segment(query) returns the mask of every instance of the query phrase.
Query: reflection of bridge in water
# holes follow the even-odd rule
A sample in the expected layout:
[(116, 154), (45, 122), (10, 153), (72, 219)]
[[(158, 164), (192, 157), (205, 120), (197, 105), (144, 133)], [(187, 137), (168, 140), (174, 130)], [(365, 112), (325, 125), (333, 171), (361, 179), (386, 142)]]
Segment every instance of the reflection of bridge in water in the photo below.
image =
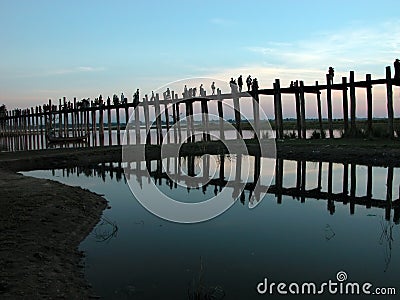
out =
[[(282, 203), (283, 196), (289, 196), (304, 203), (306, 199), (327, 200), (327, 210), (334, 215), (336, 208), (336, 203), (349, 204), (350, 214), (354, 214), (356, 205), (363, 206), (367, 208), (380, 208), (385, 209), (385, 219), (390, 220), (393, 209), (393, 221), (398, 225), (400, 221), (400, 199), (393, 200), (394, 167), (386, 167), (386, 178), (373, 176), (375, 167), (352, 164), (339, 164), (327, 162), (313, 163), (319, 168), (310, 171), (309, 162), (303, 161), (292, 161), (280, 159), (263, 158), (259, 156), (248, 156), (239, 154), (234, 156), (218, 155), (205, 155), (201, 157), (190, 156), (186, 157), (170, 157), (165, 159), (127, 162), (118, 162), (102, 163), (91, 169), (78, 167), (66, 170), (67, 176), (71, 172), (91, 176), (95, 175), (100, 176), (105, 180), (108, 173), (112, 179), (114, 175), (118, 181), (124, 178), (124, 173), (128, 181), (133, 176), (141, 188), (145, 188), (145, 184), (152, 180), (159, 185), (165, 184), (171, 189), (175, 189), (181, 185), (186, 186), (189, 192), (193, 189), (201, 189), (204, 194), (211, 189), (216, 196), (225, 187), (232, 188), (232, 200), (238, 199), (245, 205), (246, 199), (251, 207), (258, 204), (266, 193), (275, 195), (278, 204)], [(265, 169), (275, 164), (275, 179), (272, 185), (263, 181)], [(380, 189), (386, 185), (385, 197), (381, 199), (373, 198), (373, 189)], [(341, 173), (341, 184), (333, 183), (335, 172)], [(293, 177), (295, 184), (290, 187), (283, 183)], [(361, 190), (356, 187), (365, 184), (365, 195), (359, 196)], [(357, 175), (359, 166), (366, 172)], [(357, 177), (366, 178), (366, 182), (357, 181)], [(339, 188), (340, 192), (332, 192)], [(326, 176), (326, 182), (322, 181)]]

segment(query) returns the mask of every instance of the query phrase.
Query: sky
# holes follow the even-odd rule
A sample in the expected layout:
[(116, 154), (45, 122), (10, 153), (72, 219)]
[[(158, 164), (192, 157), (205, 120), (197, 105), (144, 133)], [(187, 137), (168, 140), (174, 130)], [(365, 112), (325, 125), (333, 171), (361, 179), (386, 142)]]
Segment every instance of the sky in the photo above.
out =
[[(364, 80), (366, 72), (372, 74), (372, 78), (384, 78), (386, 65), (393, 66), (394, 59), (400, 56), (400, 1), (377, 1), (291, 1), (287, 0), (273, 1), (177, 1), (107, 1), (0, 0), (0, 104), (4, 103), (9, 109), (33, 106), (45, 103), (50, 99), (56, 100), (65, 96), (70, 99), (94, 98), (101, 94), (105, 97), (123, 93), (130, 98), (138, 87), (142, 93), (147, 93), (171, 82), (187, 78), (204, 77), (214, 78), (226, 82), (232, 77), (251, 75), (257, 77), (262, 88), (271, 88), (275, 78), (280, 78), (282, 87), (290, 84), (290, 80), (299, 79), (310, 85), (316, 81), (325, 82), (325, 75), (329, 66), (335, 67), (335, 81), (340, 82), (342, 76), (349, 76), (349, 71), (354, 69), (356, 80)], [(374, 116), (386, 116), (385, 89), (377, 87), (372, 90), (375, 98), (383, 99), (374, 106)], [(365, 91), (358, 91), (357, 115), (365, 116)], [(291, 99), (284, 99), (284, 116), (290, 117), (294, 115), (294, 106)], [(340, 115), (340, 93), (334, 95), (334, 115)], [(315, 116), (314, 104), (309, 104), (308, 117)], [(393, 95), (399, 99), (399, 92), (395, 87)], [(305, 104), (314, 102), (312, 94)], [(396, 115), (400, 114), (395, 102)]]

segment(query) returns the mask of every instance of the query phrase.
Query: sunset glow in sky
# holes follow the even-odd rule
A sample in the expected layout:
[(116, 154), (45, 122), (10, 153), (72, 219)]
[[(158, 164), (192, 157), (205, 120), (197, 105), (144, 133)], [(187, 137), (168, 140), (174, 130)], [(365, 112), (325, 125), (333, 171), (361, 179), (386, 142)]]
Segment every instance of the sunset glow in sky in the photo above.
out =
[[(0, 103), (6, 104), (8, 108), (22, 108), (46, 103), (50, 98), (56, 100), (65, 96), (69, 99), (94, 98), (101, 94), (106, 97), (123, 92), (130, 97), (138, 87), (142, 92), (149, 92), (172, 81), (193, 77), (210, 77), (226, 81), (233, 77), (252, 75), (257, 77), (262, 88), (271, 88), (275, 78), (280, 78), (283, 87), (295, 79), (304, 80), (306, 85), (314, 84), (316, 80), (323, 83), (328, 66), (334, 66), (336, 72), (335, 81), (340, 82), (342, 76), (349, 76), (350, 69), (356, 71), (356, 80), (365, 80), (365, 73), (371, 73), (373, 78), (384, 78), (386, 65), (393, 66), (394, 59), (400, 56), (400, 4), (399, 0), (389, 1), (204, 1), (101, 1), (1, 0), (0, 5)], [(373, 97), (382, 99), (374, 108), (375, 116), (386, 116), (385, 88), (375, 87)], [(361, 118), (365, 114), (364, 97), (365, 91), (360, 91), (357, 113)], [(284, 99), (284, 112), (288, 117), (293, 116), (294, 105)], [(334, 94), (334, 114), (340, 115), (340, 94)], [(394, 88), (395, 103), (400, 97), (400, 91)], [(395, 104), (396, 116), (400, 115), (400, 108)], [(313, 111), (311, 107), (307, 117), (313, 117)]]

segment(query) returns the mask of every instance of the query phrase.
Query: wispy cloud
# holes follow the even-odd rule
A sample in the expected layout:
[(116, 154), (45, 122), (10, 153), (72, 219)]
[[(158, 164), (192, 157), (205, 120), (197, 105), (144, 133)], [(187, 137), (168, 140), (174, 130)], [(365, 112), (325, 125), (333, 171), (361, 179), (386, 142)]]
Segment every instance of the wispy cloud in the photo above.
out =
[(234, 22), (231, 20), (226, 19), (222, 18), (213, 18), (209, 20), (210, 23), (220, 26), (230, 26), (234, 25)]
[(263, 45), (248, 46), (245, 50), (261, 55), (264, 62), (282, 68), (316, 68), (327, 67), (332, 64), (338, 69), (343, 69), (356, 68), (361, 69), (375, 65), (382, 68), (382, 64), (390, 62), (399, 55), (400, 43), (398, 36), (400, 36), (400, 22), (396, 20), (380, 24), (374, 27), (361, 27), (345, 28), (332, 32), (321, 32), (313, 34), (307, 39), (300, 40), (289, 43), (269, 42)]
[(73, 73), (92, 72), (97, 72), (105, 70), (103, 69), (105, 68), (101, 67), (83, 66), (79, 66), (79, 67), (64, 69), (51, 70), (47, 72), (45, 72), (45, 75), (60, 75)]

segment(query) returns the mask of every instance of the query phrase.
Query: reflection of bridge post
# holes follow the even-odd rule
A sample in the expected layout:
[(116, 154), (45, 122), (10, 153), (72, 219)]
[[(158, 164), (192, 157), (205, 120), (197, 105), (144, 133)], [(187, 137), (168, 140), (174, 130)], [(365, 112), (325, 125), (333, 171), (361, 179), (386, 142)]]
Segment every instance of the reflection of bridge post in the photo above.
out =
[(302, 172), (301, 189), (301, 203), (303, 203), (305, 202), (305, 198), (306, 180), (306, 161), (303, 161), (301, 162), (302, 170), (301, 174)]
[(350, 196), (351, 196), (350, 203), (350, 214), (353, 215), (355, 211), (355, 205), (354, 201), (356, 190), (356, 166), (355, 164), (351, 164), (351, 179)]
[(387, 184), (386, 202), (387, 200), (385, 214), (385, 219), (389, 221), (390, 219), (392, 204), (392, 196), (393, 178), (393, 167), (388, 167), (387, 176)]
[(372, 166), (368, 166), (367, 173), (367, 188), (366, 195), (367, 199), (366, 208), (371, 208), (372, 189)]
[(299, 161), (301, 160), (297, 161), (296, 178), (296, 186), (297, 192), (299, 192), (301, 188), (301, 161)]
[(282, 203), (282, 194), (283, 176), (283, 159), (279, 158), (277, 160), (276, 158), (275, 182), (275, 183), (277, 190), (277, 194), (275, 195), (277, 198), (277, 203), (280, 204)]
[(195, 175), (195, 157), (193, 156), (188, 156), (187, 158), (187, 162), (188, 174), (189, 176), (194, 177)]
[(333, 170), (333, 166), (332, 162), (329, 162), (328, 165), (328, 205), (328, 212), (329, 210), (330, 214), (334, 214), (335, 210), (335, 206), (334, 201), (332, 198), (332, 188)]
[(222, 182), (224, 181), (225, 177), (225, 155), (220, 155), (219, 158), (220, 163), (219, 176), (220, 183), (219, 188), (220, 193), (222, 189)]
[(207, 186), (207, 184), (209, 180), (210, 159), (210, 155), (207, 155), (207, 154), (203, 156), (203, 182), (202, 189), (203, 193), (205, 193)]
[(347, 203), (348, 189), (348, 165), (346, 162), (343, 166), (343, 203), (345, 204)]
[(192, 139), (190, 128), (190, 110), (189, 101), (185, 101), (186, 121), (187, 140), (188, 144), (189, 143), (193, 140)]
[(321, 191), (322, 187), (322, 163), (320, 160), (318, 170), (318, 182), (317, 187), (318, 191)]
[(259, 182), (260, 178), (261, 170), (261, 157), (258, 153), (254, 158), (255, 162), (254, 163), (254, 173), (253, 177), (254, 187), (254, 199), (257, 201), (261, 200), (260, 199), (260, 191), (259, 187), (261, 183)]
[(242, 161), (242, 154), (236, 154), (235, 174), (235, 177), (233, 185), (233, 191), (232, 196), (235, 201), (239, 196), (240, 192), (241, 175)]

